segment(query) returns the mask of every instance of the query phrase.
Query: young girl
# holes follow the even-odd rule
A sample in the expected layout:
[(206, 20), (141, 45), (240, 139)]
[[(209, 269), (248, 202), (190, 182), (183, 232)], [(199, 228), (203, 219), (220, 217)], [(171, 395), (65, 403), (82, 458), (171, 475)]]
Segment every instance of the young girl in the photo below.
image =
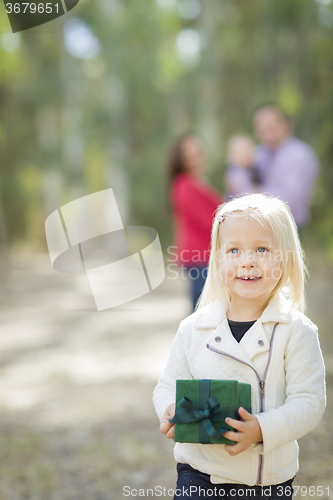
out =
[(261, 194), (254, 194), (236, 198), (218, 208), (213, 222), (208, 275), (197, 310), (182, 322), (173, 342), (169, 359), (154, 391), (154, 405), (161, 422), (160, 429), (171, 440), (174, 436), (174, 426), (169, 421), (175, 413), (175, 388), (177, 379), (228, 379), (251, 384), (252, 414), (239, 407), (240, 421), (229, 418), (225, 421), (238, 432), (228, 431), (223, 435), (237, 444), (211, 444), (175, 443), (174, 454), (177, 463), (178, 479), (174, 499), (229, 498), (244, 500), (251, 498), (292, 499), (292, 481), (298, 470), (298, 446), (296, 440), (309, 432), (320, 422), (325, 406), (325, 375), (317, 328), (303, 313), (305, 307), (304, 292), (305, 265), (295, 223), (289, 209), (281, 200)]

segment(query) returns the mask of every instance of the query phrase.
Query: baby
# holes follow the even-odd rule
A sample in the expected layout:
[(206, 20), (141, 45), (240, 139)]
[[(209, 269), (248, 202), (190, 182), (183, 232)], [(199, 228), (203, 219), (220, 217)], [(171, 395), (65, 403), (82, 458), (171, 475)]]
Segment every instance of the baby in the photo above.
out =
[[(259, 187), (261, 183), (260, 176), (255, 164), (255, 144), (251, 137), (245, 134), (238, 134), (230, 137), (227, 142), (227, 163), (236, 167), (244, 168), (249, 170), (251, 174), (251, 182)], [(234, 181), (228, 177), (230, 177), (227, 173), (226, 179), (227, 189), (230, 193), (234, 191)], [(228, 186), (230, 182), (232, 186)]]
[(254, 142), (249, 135), (242, 134), (234, 135), (230, 137), (227, 143), (227, 159), (228, 163), (238, 166), (248, 168), (252, 168), (254, 164), (254, 160), (255, 146)]

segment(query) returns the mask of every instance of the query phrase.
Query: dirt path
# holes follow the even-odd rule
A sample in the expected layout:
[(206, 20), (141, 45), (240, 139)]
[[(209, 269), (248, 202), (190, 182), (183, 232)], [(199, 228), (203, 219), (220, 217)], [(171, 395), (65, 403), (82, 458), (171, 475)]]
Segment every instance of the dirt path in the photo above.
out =
[[(188, 314), (190, 305), (186, 297), (187, 282), (167, 280), (151, 294), (118, 308), (100, 313), (96, 312), (86, 276), (71, 276), (53, 272), (47, 255), (39, 255), (33, 258), (17, 258), (1, 265), (0, 318), (0, 426), (0, 500), (116, 500), (124, 498), (123, 489), (126, 485), (131, 489), (163, 487), (167, 490), (175, 487), (175, 465), (172, 453), (173, 445), (158, 432), (158, 422), (152, 404), (152, 392), (160, 372), (166, 361), (169, 349), (180, 320)], [(333, 412), (329, 405), (322, 423), (310, 435), (300, 440), (301, 456), (301, 469), (295, 484), (302, 486), (324, 486), (323, 498), (327, 498), (327, 487), (333, 488), (332, 468)], [(318, 325), (328, 370), (328, 388), (329, 402), (333, 384), (333, 343), (330, 337), (333, 309), (331, 305), (333, 272), (322, 264), (314, 272), (308, 285), (309, 315)], [(300, 493), (295, 497), (314, 498)]]

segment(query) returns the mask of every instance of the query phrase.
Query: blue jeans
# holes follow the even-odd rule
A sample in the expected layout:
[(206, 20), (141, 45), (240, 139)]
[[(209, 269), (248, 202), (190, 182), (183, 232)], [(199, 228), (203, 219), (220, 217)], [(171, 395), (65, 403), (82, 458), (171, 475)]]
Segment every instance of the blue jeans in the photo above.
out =
[(208, 268), (206, 264), (196, 265), (184, 266), (187, 270), (190, 281), (190, 292), (191, 294), (192, 308), (194, 312), (195, 307), (201, 293), (207, 277), (207, 272)]
[(211, 483), (210, 479), (210, 475), (201, 472), (191, 467), (187, 464), (177, 464), (178, 477), (174, 500), (185, 500), (189, 498), (193, 500), (211, 499), (216, 500), (274, 500), (291, 500), (293, 491), (292, 484), (294, 478), (280, 484), (268, 486), (250, 486), (243, 484), (226, 483), (216, 484)]

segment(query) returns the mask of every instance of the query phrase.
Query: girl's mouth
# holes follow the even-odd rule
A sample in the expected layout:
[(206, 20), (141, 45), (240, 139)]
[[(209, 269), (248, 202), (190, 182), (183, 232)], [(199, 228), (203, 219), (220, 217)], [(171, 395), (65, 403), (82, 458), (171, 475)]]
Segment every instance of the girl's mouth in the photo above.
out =
[(261, 277), (237, 277), (237, 279), (243, 282), (255, 282), (261, 279)]

